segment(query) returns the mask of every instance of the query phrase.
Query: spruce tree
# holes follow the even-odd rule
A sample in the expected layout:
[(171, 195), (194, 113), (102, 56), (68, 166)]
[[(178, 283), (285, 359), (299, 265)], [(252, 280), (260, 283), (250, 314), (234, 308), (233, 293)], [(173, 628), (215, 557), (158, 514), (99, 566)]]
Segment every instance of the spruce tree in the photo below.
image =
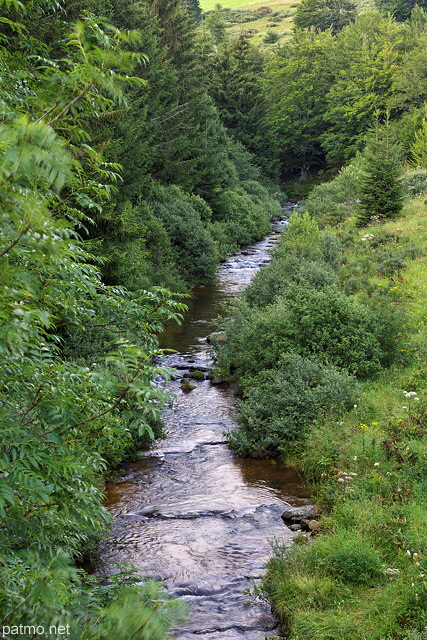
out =
[(390, 13), (397, 21), (404, 21), (409, 19), (414, 8), (418, 6), (424, 9), (427, 9), (427, 4), (426, 0), (375, 0), (377, 7), (384, 13)]
[(345, 26), (354, 20), (356, 15), (356, 5), (350, 0), (302, 0), (298, 6), (294, 18), (294, 23), (296, 28), (313, 28), (322, 31), (331, 28), (333, 33), (337, 33)]
[(361, 190), (362, 195), (361, 199), (362, 209), (358, 222), (359, 227), (378, 220), (396, 218), (400, 213), (403, 206), (403, 192), (398, 179), (401, 172), (401, 167), (398, 147), (390, 139), (388, 128), (388, 123), (383, 131), (377, 129), (374, 139), (366, 147), (364, 151), (365, 173)]

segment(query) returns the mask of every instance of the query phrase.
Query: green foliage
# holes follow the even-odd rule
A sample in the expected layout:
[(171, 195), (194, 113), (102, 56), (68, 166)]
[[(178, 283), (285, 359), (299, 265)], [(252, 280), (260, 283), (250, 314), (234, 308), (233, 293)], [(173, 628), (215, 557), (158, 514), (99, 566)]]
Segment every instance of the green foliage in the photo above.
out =
[(150, 582), (136, 583), (134, 570), (125, 567), (105, 585), (101, 585), (95, 577), (87, 576), (70, 566), (68, 557), (61, 551), (45, 555), (32, 551), (26, 551), (12, 557), (3, 557), (1, 562), (2, 578), (0, 597), (4, 633), (8, 634), (21, 625), (29, 628), (44, 627), (48, 638), (57, 638), (56, 628), (63, 627), (63, 633), (67, 628), (69, 637), (78, 640), (100, 639), (112, 635), (119, 640), (130, 638), (137, 640), (161, 640), (173, 622), (183, 618), (184, 609), (181, 604), (169, 598), (161, 586)]
[(389, 99), (393, 92), (394, 75), (400, 62), (402, 33), (400, 27), (390, 18), (382, 18), (378, 13), (370, 12), (360, 16), (357, 20), (337, 34), (334, 49), (335, 79), (331, 84), (327, 97), (327, 106), (324, 113), (325, 129), (321, 137), (321, 142), (330, 166), (339, 167), (347, 160), (363, 149), (367, 135), (374, 124), (377, 112), (386, 113)]
[[(160, 606), (152, 587), (116, 589), (111, 599), (103, 603), (96, 581), (84, 592), (84, 581), (70, 563), (101, 533), (109, 518), (102, 501), (99, 479), (107, 463), (115, 464), (143, 439), (152, 439), (160, 409), (170, 398), (156, 381), (157, 376), (168, 377), (168, 371), (154, 364), (159, 351), (156, 334), (167, 320), (180, 319), (184, 306), (163, 288), (130, 293), (121, 286), (107, 286), (101, 278), (96, 259), (86, 249), (75, 230), (93, 223), (87, 213), (101, 212), (111, 194), (120, 166), (105, 162), (100, 152), (91, 147), (85, 124), (90, 117), (107, 113), (117, 103), (124, 104), (124, 87), (135, 80), (128, 76), (139, 57), (126, 50), (139, 36), (104, 26), (91, 16), (76, 24), (70, 37), (63, 42), (67, 56), (56, 61), (37, 60), (26, 84), (16, 83), (15, 93), (2, 92), (0, 172), (0, 267), (3, 275), (0, 291), (1, 341), (0, 388), (1, 455), (0, 492), (2, 579), (0, 600), (3, 624), (76, 624), (72, 637), (85, 638), (110, 636), (113, 625), (116, 638), (161, 638), (170, 624), (164, 595)], [(68, 330), (84, 336), (85, 329), (105, 329), (101, 349), (90, 366), (62, 358), (67, 349), (63, 342)], [(10, 79), (16, 74), (7, 53), (0, 49), (0, 57)]]
[(423, 120), (421, 127), (415, 131), (414, 136), (414, 140), (410, 148), (410, 153), (412, 162), (415, 167), (427, 167), (427, 122)]
[(276, 32), (271, 31), (267, 31), (267, 34), (264, 36), (263, 41), (266, 44), (273, 44), (277, 42), (280, 38), (280, 35)]
[(309, 28), (313, 28), (324, 31), (330, 28), (335, 34), (352, 21), (353, 21), (356, 15), (356, 7), (354, 3), (349, 0), (303, 0), (298, 4), (294, 19), (295, 27), (302, 29)]
[(274, 369), (263, 369), (254, 376), (246, 376), (242, 382), (242, 392), (246, 399), (240, 408), (241, 429), (230, 434), (230, 445), (239, 455), (264, 458), (273, 455), (288, 453), (294, 441), (301, 438), (305, 429), (320, 414), (336, 412), (352, 406), (356, 398), (357, 388), (352, 377), (334, 367), (322, 364), (313, 357), (302, 357), (292, 353), (286, 353), (280, 356)]
[(356, 214), (360, 208), (361, 187), (363, 176), (363, 166), (360, 154), (342, 169), (332, 181), (323, 183), (314, 187), (306, 199), (303, 203), (303, 210), (313, 217), (320, 226), (335, 225)]
[(364, 152), (365, 167), (361, 187), (361, 211), (359, 217), (359, 224), (364, 225), (374, 221), (396, 217), (401, 213), (403, 206), (403, 197), (401, 185), (398, 179), (401, 173), (401, 166), (398, 150), (390, 139), (387, 130), (381, 134), (377, 133), (375, 140), (368, 144)]
[(280, 264), (275, 262), (263, 269), (252, 281), (244, 292), (244, 299), (253, 307), (263, 308), (276, 302), (279, 297), (286, 296), (287, 289), (293, 285), (320, 290), (337, 284), (337, 275), (334, 269), (329, 265), (316, 260), (304, 259), (291, 255), (280, 259)]
[(276, 55), (271, 57), (266, 66), (265, 79), (266, 98), (269, 106), (268, 114), (270, 127), (280, 150), (279, 156), (282, 166), (281, 175), (306, 177), (308, 172), (322, 167), (324, 160), (324, 153), (319, 140), (319, 131), (323, 130), (327, 101), (327, 96), (333, 77), (333, 71), (330, 59), (330, 53), (333, 46), (333, 38), (330, 32), (317, 33), (297, 31), (291, 41), (279, 49)]
[(210, 94), (213, 98), (218, 109), (221, 120), (231, 135), (243, 145), (253, 156), (255, 162), (263, 169), (266, 174), (275, 178), (277, 174), (277, 148), (268, 121), (268, 105), (266, 101), (262, 80), (263, 68), (263, 60), (259, 51), (250, 44), (248, 37), (241, 35), (236, 39), (223, 44), (214, 60), (211, 70)]
[[(232, 319), (227, 328), (227, 341), (219, 350), (219, 359), (222, 375), (237, 380), (243, 401), (240, 407), (241, 428), (231, 433), (230, 444), (238, 454), (259, 457), (289, 454), (313, 428), (313, 423), (325, 414), (332, 417), (350, 408), (356, 400), (357, 389), (353, 376), (364, 379), (379, 373), (382, 367), (391, 365), (398, 356), (401, 315), (388, 304), (362, 304), (342, 291), (338, 285), (340, 246), (332, 235), (320, 231), (316, 222), (306, 213), (295, 213), (291, 218), (270, 264), (256, 275), (240, 302), (235, 305)], [(399, 252), (399, 260), (404, 254), (417, 255), (416, 249), (391, 234), (392, 238), (372, 236), (366, 239), (367, 261), (375, 269), (399, 269), (395, 255), (388, 247)], [(334, 451), (325, 454), (329, 465), (334, 463)], [(372, 261), (372, 251), (378, 252), (377, 263)]]
[[(212, 281), (218, 264), (218, 255), (214, 241), (204, 226), (200, 215), (201, 211), (207, 218), (210, 214), (209, 208), (196, 196), (186, 194), (177, 187), (172, 186), (168, 187), (157, 187), (153, 192), (148, 204), (156, 219), (161, 220), (171, 240), (171, 244), (175, 257), (175, 261), (185, 279), (191, 284), (201, 283), (206, 284)], [(191, 262), (187, 257), (191, 255)]]
[(421, 194), (425, 193), (427, 190), (427, 169), (421, 169), (404, 174), (401, 178), (400, 182), (404, 194), (408, 197), (414, 197)]
[(391, 13), (397, 20), (402, 21), (409, 19), (414, 8), (416, 5), (426, 10), (427, 4), (424, 0), (422, 0), (415, 2), (415, 0), (374, 0), (379, 9), (385, 13)]
[(229, 330), (229, 338), (224, 350), (238, 376), (252, 374), (261, 369), (273, 367), (282, 353), (292, 351), (304, 356), (315, 355), (338, 366), (346, 368), (353, 374), (361, 378), (373, 375), (396, 357), (396, 348), (390, 343), (389, 332), (396, 336), (399, 329), (398, 324), (384, 312), (371, 309), (352, 300), (335, 287), (329, 287), (321, 291), (310, 288), (292, 285), (288, 288), (284, 296), (262, 311), (248, 309), (243, 306)]

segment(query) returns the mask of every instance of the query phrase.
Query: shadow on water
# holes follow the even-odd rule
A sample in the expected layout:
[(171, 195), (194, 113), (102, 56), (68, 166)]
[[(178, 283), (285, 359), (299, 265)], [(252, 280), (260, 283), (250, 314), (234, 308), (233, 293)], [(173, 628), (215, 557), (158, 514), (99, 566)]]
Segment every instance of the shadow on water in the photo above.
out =
[[(167, 437), (140, 454), (140, 460), (125, 465), (125, 474), (115, 481), (106, 483), (106, 504), (115, 517), (110, 538), (102, 547), (98, 574), (108, 575), (114, 572), (113, 563), (130, 562), (138, 568), (142, 576), (161, 580), (170, 593), (188, 601), (190, 608), (188, 621), (173, 632), (179, 640), (194, 640), (202, 634), (203, 640), (259, 640), (278, 626), (266, 603), (252, 600), (248, 607), (248, 591), (262, 574), (270, 554), (272, 539), (290, 543), (293, 535), (280, 518), (285, 506), (309, 503), (309, 497), (298, 475), (278, 461), (237, 459), (227, 446), (227, 433), (236, 428), (236, 403), (232, 389), (215, 387), (207, 379), (195, 382), (195, 389), (188, 394), (182, 392), (179, 377), (166, 384), (176, 396), (174, 404), (163, 415)], [(229, 258), (219, 269), (217, 282), (214, 286), (195, 289), (183, 326), (170, 325), (162, 338), (162, 348), (176, 349), (177, 353), (165, 357), (165, 363), (176, 368), (181, 376), (192, 368), (208, 369), (213, 364), (205, 337), (212, 331), (210, 323), (221, 311), (221, 304), (242, 292), (256, 271), (267, 263), (282, 226), (282, 221), (269, 237)]]

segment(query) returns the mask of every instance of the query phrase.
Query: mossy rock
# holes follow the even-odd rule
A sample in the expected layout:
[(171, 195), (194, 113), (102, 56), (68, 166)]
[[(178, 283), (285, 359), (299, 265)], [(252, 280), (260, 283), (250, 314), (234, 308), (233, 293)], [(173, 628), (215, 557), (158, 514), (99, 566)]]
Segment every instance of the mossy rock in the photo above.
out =
[(184, 380), (181, 384), (181, 389), (184, 393), (188, 393), (192, 391), (195, 387), (195, 385), (191, 382), (187, 380)]
[(194, 370), (196, 371), (192, 371), (184, 376), (195, 380), (199, 380), (200, 381), (205, 379), (205, 374), (203, 371), (199, 370)]

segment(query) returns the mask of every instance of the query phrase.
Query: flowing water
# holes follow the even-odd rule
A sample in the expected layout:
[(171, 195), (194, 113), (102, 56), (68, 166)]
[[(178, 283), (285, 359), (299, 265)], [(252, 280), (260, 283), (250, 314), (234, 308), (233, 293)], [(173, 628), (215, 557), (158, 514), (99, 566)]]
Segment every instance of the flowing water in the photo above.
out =
[(196, 388), (187, 394), (181, 390), (181, 375), (195, 369), (207, 370), (213, 365), (206, 337), (212, 330), (211, 321), (220, 313), (222, 304), (242, 291), (256, 271), (265, 264), (285, 222), (281, 221), (266, 239), (228, 259), (220, 268), (216, 285), (197, 289), (182, 327), (170, 326), (162, 338), (162, 348), (174, 348), (178, 353), (165, 356), (164, 363), (177, 369), (177, 378), (166, 385), (177, 395), (173, 406), (163, 414), (167, 438), (158, 442), (137, 462), (127, 464), (124, 477), (106, 484), (107, 506), (115, 517), (110, 538), (101, 551), (100, 574), (108, 574), (114, 571), (112, 564), (119, 562), (130, 562), (138, 568), (143, 576), (160, 580), (171, 593), (189, 602), (189, 620), (173, 633), (181, 640), (258, 640), (274, 634), (277, 623), (266, 603), (257, 602), (248, 594), (251, 587), (261, 576), (271, 551), (271, 540), (290, 541), (293, 535), (280, 518), (285, 506), (305, 504), (309, 502), (296, 474), (277, 462), (235, 458), (226, 443), (226, 433), (235, 427), (236, 403), (232, 389), (206, 380), (194, 382)]

